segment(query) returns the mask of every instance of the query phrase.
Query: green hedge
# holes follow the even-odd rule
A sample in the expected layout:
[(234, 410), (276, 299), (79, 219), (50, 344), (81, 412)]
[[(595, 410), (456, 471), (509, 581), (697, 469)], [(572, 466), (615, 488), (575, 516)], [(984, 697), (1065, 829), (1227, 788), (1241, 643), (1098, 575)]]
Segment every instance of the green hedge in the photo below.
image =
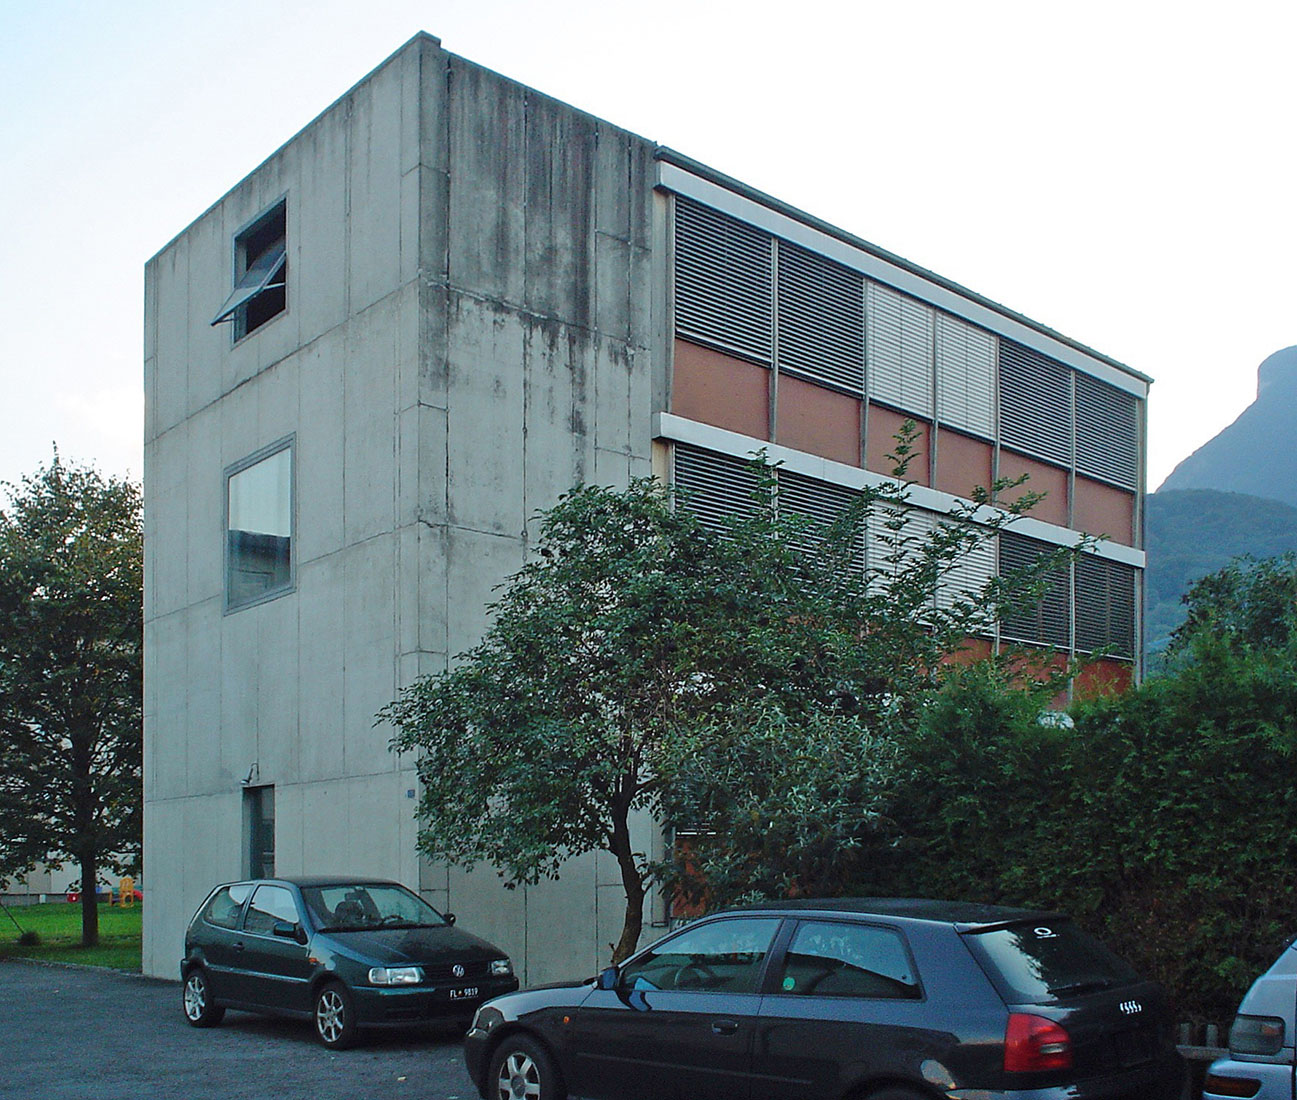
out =
[(1293, 784), (1297, 729), (1297, 677), (1290, 654), (1262, 654), (1210, 637), (1197, 644), (1192, 660), (1120, 698), (1096, 701), (1073, 708), (1074, 730), (1040, 724), (1040, 696), (1006, 687), (988, 667), (966, 670), (948, 684), (906, 747), (907, 766), (894, 803), (897, 841), (861, 888), (1064, 909), (1172, 992), (1181, 1019), (1227, 1023), (1251, 980), (1272, 962), (1289, 933), (1297, 932), (1297, 794)]

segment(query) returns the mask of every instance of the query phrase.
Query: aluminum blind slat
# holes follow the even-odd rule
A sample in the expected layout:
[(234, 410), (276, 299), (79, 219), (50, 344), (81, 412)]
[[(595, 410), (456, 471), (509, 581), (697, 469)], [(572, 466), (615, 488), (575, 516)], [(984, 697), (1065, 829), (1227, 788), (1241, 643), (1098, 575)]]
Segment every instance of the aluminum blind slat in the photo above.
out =
[(959, 601), (979, 603), (986, 586), (994, 577), (996, 572), (996, 536), (990, 530), (985, 530), (982, 537), (975, 545), (953, 562), (943, 575), (937, 591), (937, 606), (948, 611)]
[[(1001, 619), (1001, 634), (1006, 640), (1051, 645), (1066, 649), (1070, 644), (1070, 596), (1069, 571), (1065, 566), (1050, 571), (1046, 578), (1047, 588), (1038, 604)], [(1019, 570), (1028, 568), (1057, 548), (1045, 543), (1009, 532), (1001, 532), (999, 538), (999, 574), (1006, 577)]]
[(681, 498), (681, 503), (695, 513), (704, 524), (714, 530), (723, 531), (727, 518), (753, 514), (757, 507), (752, 495), (758, 486), (756, 474), (746, 461), (678, 443), (674, 449), (674, 487), (687, 494)]
[(678, 197), (676, 202), (675, 271), (675, 325), (678, 334), (768, 365), (771, 361), (773, 322), (772, 292), (773, 270), (773, 238), (763, 232), (708, 208)]
[[(781, 469), (777, 472), (778, 486), (778, 502), (781, 513), (803, 516), (812, 522), (803, 535), (803, 544), (809, 547), (822, 541), (827, 527), (831, 526), (856, 499), (859, 494), (847, 488)], [(865, 533), (861, 531), (853, 554), (856, 566), (863, 569), (865, 550)]]
[(1132, 566), (1084, 554), (1076, 563), (1075, 572), (1076, 598), (1076, 648), (1088, 652), (1110, 648), (1113, 655), (1124, 658), (1134, 658), (1134, 642), (1136, 571)]
[(921, 417), (932, 417), (932, 381), (934, 312), (931, 307), (878, 283), (868, 282), (866, 290), (866, 370), (870, 397)]
[(1066, 466), (1071, 464), (1072, 437), (1071, 370), (1064, 365), (1012, 341), (1001, 339), (999, 343), (999, 413), (1001, 440), (1003, 444)]
[(937, 419), (948, 425), (990, 439), (994, 433), (994, 394), (997, 342), (994, 336), (947, 314), (937, 313), (936, 324)]
[(1138, 482), (1138, 440), (1139, 434), (1137, 398), (1102, 381), (1083, 374), (1076, 374), (1076, 459), (1078, 472), (1108, 481), (1132, 491), (1136, 490)]
[(778, 247), (777, 308), (778, 343), (780, 368), (864, 396), (864, 323), (863, 278), (857, 273), (799, 247), (780, 240)]

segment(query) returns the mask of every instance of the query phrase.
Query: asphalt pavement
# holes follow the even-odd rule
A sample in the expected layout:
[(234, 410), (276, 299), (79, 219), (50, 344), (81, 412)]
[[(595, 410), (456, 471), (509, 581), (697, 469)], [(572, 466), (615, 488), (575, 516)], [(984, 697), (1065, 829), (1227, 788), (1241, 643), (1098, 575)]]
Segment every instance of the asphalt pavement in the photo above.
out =
[(158, 1097), (192, 1100), (406, 1100), (478, 1100), (464, 1067), (459, 1034), (442, 1029), (422, 1028), (362, 1032), (362, 1044), (348, 1051), (330, 1052), (316, 1042), (309, 1023), (270, 1019), (230, 1010), (220, 1026), (206, 1030), (189, 1027), (181, 1010), (181, 984), (103, 970), (0, 961), (0, 1099), (26, 1100), (147, 1100)]

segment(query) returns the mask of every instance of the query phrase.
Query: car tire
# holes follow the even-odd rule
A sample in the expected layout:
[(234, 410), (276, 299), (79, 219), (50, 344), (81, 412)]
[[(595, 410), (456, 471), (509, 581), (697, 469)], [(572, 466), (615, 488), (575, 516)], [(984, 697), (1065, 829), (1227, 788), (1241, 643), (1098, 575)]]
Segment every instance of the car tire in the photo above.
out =
[(339, 982), (329, 982), (321, 987), (315, 995), (313, 1015), (317, 1039), (327, 1048), (335, 1050), (346, 1049), (354, 1045), (357, 1035), (357, 1026), (354, 1007), (354, 1000), (349, 990)]
[(561, 1075), (549, 1051), (539, 1042), (525, 1035), (510, 1035), (503, 1040), (493, 1054), (488, 1072), (486, 1098), (493, 1100), (566, 1100), (567, 1092)]
[(194, 1027), (212, 1027), (220, 1023), (225, 1013), (224, 1007), (216, 1004), (213, 1000), (210, 986), (205, 973), (201, 967), (194, 967), (186, 974), (183, 988), (182, 1005), (187, 1022)]
[(931, 1100), (930, 1096), (920, 1091), (899, 1086), (888, 1086), (875, 1091), (863, 1094), (867, 1100)]

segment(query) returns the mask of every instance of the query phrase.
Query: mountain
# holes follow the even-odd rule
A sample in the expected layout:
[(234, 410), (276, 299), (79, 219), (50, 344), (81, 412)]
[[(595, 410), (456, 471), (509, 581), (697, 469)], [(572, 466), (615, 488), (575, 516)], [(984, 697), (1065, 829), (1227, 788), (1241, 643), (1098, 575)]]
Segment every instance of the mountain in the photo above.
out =
[(1159, 488), (1158, 495), (1169, 490), (1209, 489), (1248, 494), (1297, 506), (1297, 448), (1292, 437), (1297, 414), (1297, 345), (1274, 353), (1261, 364), (1258, 371), (1258, 399), (1228, 427), (1181, 462)]
[[(1261, 559), (1297, 549), (1297, 507), (1247, 494), (1206, 489), (1169, 490), (1165, 487), (1146, 498), (1146, 570), (1145, 635), (1149, 656), (1155, 656), (1167, 643), (1170, 634), (1184, 619), (1184, 607), (1180, 599), (1194, 581), (1222, 567), (1239, 554), (1248, 554)], [(1209, 442), (1197, 455), (1212, 446)]]

